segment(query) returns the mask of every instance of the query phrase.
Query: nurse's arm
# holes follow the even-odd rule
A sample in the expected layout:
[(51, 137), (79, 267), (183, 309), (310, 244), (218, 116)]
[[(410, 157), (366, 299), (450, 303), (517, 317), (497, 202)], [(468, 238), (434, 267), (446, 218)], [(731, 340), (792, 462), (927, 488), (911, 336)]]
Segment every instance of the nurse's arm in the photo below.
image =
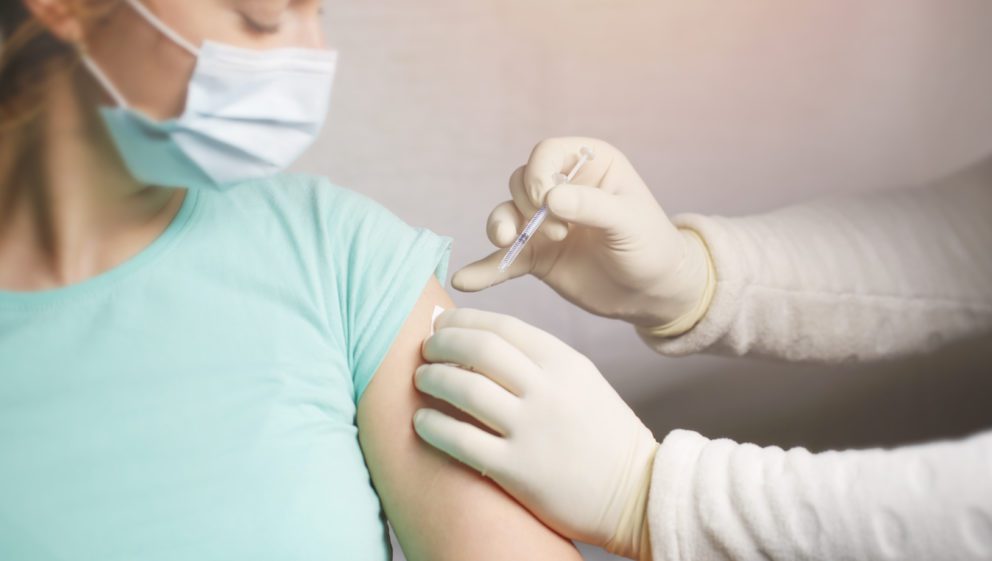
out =
[(434, 306), (453, 308), (453, 303), (438, 282), (432, 278), (358, 405), (359, 437), (372, 478), (390, 522), (393, 526), (405, 555), (411, 561), (542, 559), (547, 560), (582, 560), (571, 543), (546, 527), (493, 483), (422, 442), (413, 431), (412, 418), (416, 410), (427, 405), (444, 409), (441, 405), (417, 392), (413, 384), (413, 371), (422, 363), (421, 344), (428, 335)]

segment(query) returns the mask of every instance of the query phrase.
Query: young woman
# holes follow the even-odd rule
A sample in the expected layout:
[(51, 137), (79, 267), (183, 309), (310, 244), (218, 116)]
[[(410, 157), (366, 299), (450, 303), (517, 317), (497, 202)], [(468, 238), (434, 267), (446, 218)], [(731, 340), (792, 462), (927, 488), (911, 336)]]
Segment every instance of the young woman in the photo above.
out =
[(578, 559), (573, 545), (545, 527), (495, 486), (417, 441), (411, 426), (412, 412), (425, 404), (411, 384), (435, 305), (453, 306), (441, 286), (450, 242), (425, 230), (411, 228), (366, 198), (313, 177), (278, 174), (320, 130), (333, 70), (333, 54), (323, 49), (316, 0), (12, 0), (0, 6), (0, 435), (0, 558), (9, 561), (59, 559), (295, 559), (384, 560), (389, 554), (383, 510), (409, 559)]

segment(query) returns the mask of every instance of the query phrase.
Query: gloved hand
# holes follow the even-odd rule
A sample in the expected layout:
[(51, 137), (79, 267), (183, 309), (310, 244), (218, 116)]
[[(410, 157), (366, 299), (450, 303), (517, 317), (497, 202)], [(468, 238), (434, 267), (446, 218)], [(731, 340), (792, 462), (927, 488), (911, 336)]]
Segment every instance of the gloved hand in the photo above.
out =
[(417, 370), (414, 383), (420, 391), (450, 403), (491, 429), (492, 433), (432, 409), (418, 410), (413, 426), (422, 439), (494, 480), (554, 530), (567, 537), (607, 548), (612, 552), (635, 559), (651, 557), (645, 513), (656, 440), (588, 359), (551, 335), (512, 317), (468, 309), (443, 312), (435, 322), (436, 332), (424, 342), (423, 354), (428, 363)]
[[(530, 273), (544, 281), (566, 299), (596, 315), (624, 320), (658, 336), (675, 336), (691, 329), (705, 313), (715, 285), (709, 255), (704, 243), (694, 232), (677, 230), (625, 156), (606, 142), (582, 138), (549, 139), (537, 145), (527, 165), (518, 169), (509, 180), (512, 200), (499, 205), (489, 217), (487, 229), (490, 240), (501, 249), (509, 247), (529, 219), (546, 200), (551, 215), (508, 272), (500, 273), (497, 266), (505, 253), (504, 249), (462, 269), (452, 278), (452, 286), (463, 291), (476, 291)], [(552, 179), (555, 173), (567, 173), (578, 160), (582, 146), (590, 147), (596, 156), (578, 174), (569, 185), (554, 186)]]

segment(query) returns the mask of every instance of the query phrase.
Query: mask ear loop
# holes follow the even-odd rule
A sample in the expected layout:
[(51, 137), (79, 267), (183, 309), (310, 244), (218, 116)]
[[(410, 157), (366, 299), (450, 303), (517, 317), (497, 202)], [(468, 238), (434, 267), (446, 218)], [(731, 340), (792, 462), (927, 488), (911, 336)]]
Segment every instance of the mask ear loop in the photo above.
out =
[[(144, 19), (153, 27), (180, 47), (189, 52), (195, 57), (199, 57), (199, 49), (164, 23), (160, 19), (138, 0), (126, 0), (128, 4)], [(83, 64), (116, 104), (120, 108), (129, 108), (129, 105), (124, 97), (109, 78), (82, 47), (79, 51), (80, 60)]]
[(199, 48), (168, 26), (152, 12), (138, 0), (127, 0), (128, 4), (153, 27), (176, 44), (190, 53), (195, 57), (199, 57)]
[(79, 51), (80, 60), (83, 64), (116, 104), (119, 108), (127, 109), (129, 105), (124, 97), (107, 76), (84, 50)]

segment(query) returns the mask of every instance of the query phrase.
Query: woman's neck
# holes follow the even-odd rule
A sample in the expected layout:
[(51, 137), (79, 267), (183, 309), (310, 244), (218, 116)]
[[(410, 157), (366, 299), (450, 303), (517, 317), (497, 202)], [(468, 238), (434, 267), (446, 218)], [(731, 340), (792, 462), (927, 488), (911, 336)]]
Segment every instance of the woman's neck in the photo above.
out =
[(182, 200), (183, 191), (142, 186), (130, 176), (102, 125), (91, 101), (79, 93), (84, 86), (68, 74), (57, 77), (53, 82), (44, 112), (35, 121), (22, 129), (0, 133), (0, 290), (34, 291), (74, 284), (110, 269), (139, 252), (163, 232), (178, 210)]

